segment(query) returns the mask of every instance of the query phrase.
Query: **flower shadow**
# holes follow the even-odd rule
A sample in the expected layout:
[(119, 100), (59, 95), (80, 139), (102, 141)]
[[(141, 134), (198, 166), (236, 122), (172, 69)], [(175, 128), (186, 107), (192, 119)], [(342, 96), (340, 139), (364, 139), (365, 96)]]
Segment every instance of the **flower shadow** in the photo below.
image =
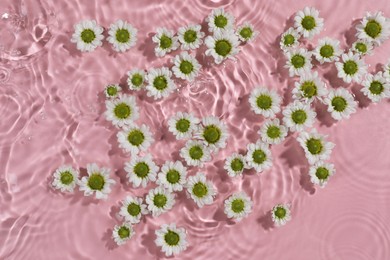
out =
[(274, 229), (274, 223), (272, 219), (272, 213), (270, 210), (263, 215), (257, 219), (257, 222), (267, 231), (272, 229), (273, 227)]
[[(159, 249), (155, 243), (156, 236), (154, 230), (150, 228), (148, 228), (147, 233), (142, 235), (141, 238), (141, 243), (147, 250), (150, 254), (151, 255), (155, 256), (156, 259), (165, 258), (166, 258), (165, 254)], [(171, 257), (167, 257), (169, 258), (173, 258), (172, 255)]]
[(316, 117), (318, 121), (319, 121), (321, 126), (331, 127), (333, 125), (338, 121), (336, 120), (335, 120), (327, 110), (327, 105), (324, 104), (320, 102), (316, 102), (314, 105), (315, 111), (317, 115)]
[(302, 188), (306, 191), (311, 195), (312, 195), (315, 193), (316, 189), (314, 188), (314, 184), (311, 182), (310, 177), (308, 173), (308, 167), (302, 167), (300, 170), (300, 180), (299, 182)]
[(361, 108), (365, 108), (369, 106), (371, 102), (371, 100), (361, 92), (362, 86), (360, 86), (356, 84), (356, 85), (353, 86), (351, 90), (355, 97), (355, 100), (358, 101), (359, 107)]
[(109, 228), (111, 229), (107, 229), (103, 235), (102, 240), (105, 241), (105, 245), (108, 250), (111, 251), (119, 247), (115, 242), (112, 236), (113, 229)]
[(155, 60), (157, 58), (154, 51), (155, 47), (155, 44), (152, 39), (154, 35), (154, 33), (149, 33), (148, 36), (138, 49), (138, 50), (142, 51), (144, 58), (145, 56), (148, 62)]

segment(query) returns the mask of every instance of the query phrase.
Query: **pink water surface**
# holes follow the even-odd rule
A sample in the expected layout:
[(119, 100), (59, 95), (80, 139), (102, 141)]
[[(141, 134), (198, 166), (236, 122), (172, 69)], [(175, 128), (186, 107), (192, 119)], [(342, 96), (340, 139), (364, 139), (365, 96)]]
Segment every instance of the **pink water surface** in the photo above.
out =
[[(336, 144), (331, 159), (338, 171), (323, 190), (313, 186), (308, 177), (308, 164), (293, 134), (281, 144), (272, 148), (274, 167), (258, 176), (249, 170), (242, 178), (230, 179), (223, 169), (223, 159), (235, 151), (244, 152), (247, 143), (256, 141), (263, 118), (251, 112), (248, 103), (248, 94), (257, 85), (268, 85), (284, 97), (284, 105), (291, 101), (291, 90), (294, 80), (288, 77), (283, 56), (278, 47), (278, 36), (291, 25), (294, 13), (307, 5), (316, 7), (325, 19), (325, 30), (306, 45), (313, 46), (319, 37), (328, 36), (339, 39), (343, 48), (349, 47), (354, 40), (354, 26), (366, 11), (382, 11), (390, 18), (390, 2), (386, 0), (375, 1), (363, 0), (290, 1), (240, 0), (189, 1), (177, 0), (99, 1), (1, 0), (0, 5), (0, 177), (0, 259), (164, 259), (164, 254), (154, 245), (155, 231), (161, 224), (173, 222), (187, 229), (189, 246), (177, 259), (200, 259), (383, 260), (390, 259), (390, 101), (385, 100), (375, 105), (362, 95), (358, 84), (345, 85), (336, 76), (334, 65), (315, 67), (329, 87), (345, 86), (353, 92), (359, 102), (358, 111), (348, 120), (334, 122), (323, 106), (317, 106), (316, 128)], [(237, 18), (238, 25), (247, 20), (261, 33), (255, 41), (242, 47), (236, 62), (229, 61), (217, 66), (204, 56), (203, 48), (196, 53), (204, 68), (194, 84), (178, 83), (180, 91), (160, 101), (154, 101), (143, 92), (134, 93), (141, 110), (140, 122), (151, 126), (156, 141), (150, 151), (160, 166), (164, 161), (178, 159), (178, 152), (185, 142), (179, 142), (167, 131), (167, 119), (177, 111), (191, 111), (200, 117), (211, 115), (219, 116), (228, 126), (230, 134), (227, 146), (203, 170), (219, 190), (214, 204), (200, 209), (180, 191), (174, 209), (156, 218), (147, 217), (135, 227), (136, 235), (125, 246), (117, 247), (111, 238), (112, 227), (120, 222), (118, 215), (121, 200), (128, 194), (143, 196), (148, 189), (135, 189), (128, 183), (123, 165), (130, 158), (117, 147), (116, 130), (104, 117), (104, 98), (102, 91), (106, 84), (120, 82), (124, 87), (126, 71), (136, 67), (146, 69), (168, 64), (177, 51), (163, 58), (155, 58), (151, 38), (157, 27), (164, 26), (176, 30), (184, 24), (203, 23), (210, 10), (222, 6)], [(131, 22), (139, 31), (137, 45), (124, 54), (116, 54), (107, 43), (92, 53), (81, 54), (70, 41), (74, 24), (84, 19), (96, 19), (104, 28), (119, 18)], [(91, 161), (110, 168), (117, 183), (107, 201), (98, 201), (79, 192), (69, 195), (54, 191), (50, 186), (52, 172), (63, 163), (82, 169)], [(238, 223), (228, 219), (223, 212), (223, 202), (231, 193), (243, 190), (254, 200), (253, 212), (249, 217)], [(277, 203), (292, 203), (292, 220), (284, 227), (274, 228), (268, 211)], [(365, 60), (375, 72), (390, 56), (389, 40)]]

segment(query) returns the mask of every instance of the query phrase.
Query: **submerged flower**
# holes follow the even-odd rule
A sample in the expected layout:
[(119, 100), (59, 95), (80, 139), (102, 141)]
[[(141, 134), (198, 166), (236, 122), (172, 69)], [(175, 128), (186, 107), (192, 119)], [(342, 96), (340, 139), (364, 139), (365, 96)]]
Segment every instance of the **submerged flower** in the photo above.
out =
[(82, 21), (74, 26), (75, 31), (72, 36), (71, 41), (77, 45), (77, 49), (83, 52), (90, 52), (94, 50), (99, 46), (102, 46), (102, 41), (104, 37), (103, 34), (103, 28), (97, 24), (96, 20), (86, 20)]
[(286, 224), (287, 222), (291, 220), (291, 214), (290, 205), (288, 204), (279, 204), (274, 206), (271, 213), (272, 215), (272, 219), (276, 226), (282, 226)]
[(139, 117), (139, 113), (134, 96), (123, 95), (119, 95), (117, 99), (110, 100), (106, 100), (106, 109), (105, 116), (106, 114), (106, 119), (112, 122), (112, 124), (118, 127), (123, 127), (123, 126), (132, 124)]
[(186, 144), (180, 151), (180, 156), (186, 161), (187, 165), (192, 166), (203, 167), (204, 162), (210, 161), (211, 160), (211, 156), (209, 148), (206, 147), (202, 141), (200, 141), (188, 140)]
[(194, 56), (189, 54), (186, 52), (182, 52), (181, 54), (176, 56), (173, 61), (174, 65), (172, 69), (173, 72), (176, 77), (179, 78), (192, 82), (198, 74), (201, 67), (201, 66), (197, 60)]
[(299, 45), (299, 39), (301, 36), (295, 29), (291, 27), (281, 35), (280, 43), (280, 47), (283, 51), (287, 51), (291, 50), (295, 48)]
[(329, 62), (338, 61), (339, 57), (342, 53), (342, 51), (340, 47), (340, 42), (337, 40), (335, 40), (327, 37), (319, 40), (316, 48), (313, 53), (317, 60), (322, 64), (325, 62)]
[(335, 172), (334, 165), (328, 163), (320, 162), (310, 167), (309, 173), (310, 177), (312, 183), (318, 185), (322, 188), (326, 185), (329, 179)]
[(277, 93), (276, 91), (267, 89), (266, 87), (255, 87), (257, 88), (253, 89), (251, 93), (249, 98), (249, 102), (251, 106), (251, 108), (256, 114), (260, 114), (264, 116), (265, 117), (274, 117), (280, 110), (281, 98)]
[(178, 139), (182, 139), (191, 138), (193, 132), (196, 128), (196, 126), (199, 122), (199, 119), (194, 116), (193, 114), (182, 112), (177, 112), (176, 114), (171, 117), (168, 121), (169, 131), (173, 133), (176, 137)]
[(167, 190), (160, 186), (154, 189), (149, 190), (149, 191), (146, 197), (146, 202), (148, 205), (148, 209), (152, 214), (155, 218), (156, 217), (166, 212), (172, 208), (175, 202), (175, 195)]
[(359, 54), (361, 56), (367, 55), (371, 54), (373, 49), (373, 44), (367, 40), (357, 40), (357, 41), (353, 43), (352, 47), (352, 51), (355, 53)]
[(325, 102), (328, 106), (328, 112), (330, 112), (332, 117), (337, 120), (341, 120), (343, 118), (347, 119), (351, 116), (350, 115), (356, 112), (357, 103), (352, 95), (349, 91), (345, 89), (340, 87), (339, 89), (333, 90), (330, 91), (328, 97), (324, 100)]
[(144, 124), (140, 126), (134, 125), (136, 124), (131, 124), (131, 125), (124, 127), (122, 131), (118, 132), (117, 136), (119, 144), (119, 146), (127, 152), (129, 152), (133, 155), (137, 155), (141, 151), (146, 151), (149, 147), (154, 141), (152, 134), (148, 126)]
[(248, 22), (245, 22), (245, 23), (241, 25), (237, 28), (236, 33), (239, 39), (243, 42), (248, 42), (254, 39), (258, 34), (258, 32), (254, 30), (254, 29), (253, 25)]
[(228, 157), (225, 161), (224, 168), (227, 172), (230, 177), (234, 177), (238, 176), (242, 174), (245, 168), (247, 168), (245, 157), (243, 155), (236, 153), (234, 153)]
[(215, 150), (219, 148), (224, 148), (226, 145), (226, 141), (229, 135), (228, 136), (228, 131), (226, 125), (221, 122), (218, 118), (213, 116), (209, 116), (202, 119), (202, 125), (197, 129), (199, 130), (195, 133), (195, 137), (200, 139), (204, 141), (212, 150)]
[(169, 96), (176, 88), (176, 86), (171, 78), (172, 74), (172, 72), (166, 67), (162, 67), (160, 68), (153, 68), (149, 70), (147, 76), (146, 76), (148, 83), (146, 87), (147, 93), (148, 96), (152, 97), (156, 100), (165, 97)]
[(121, 225), (116, 225), (113, 230), (112, 236), (117, 245), (122, 245), (126, 243), (135, 233), (131, 224), (129, 223), (124, 223)]
[(342, 54), (342, 61), (338, 62), (335, 63), (336, 67), (338, 71), (338, 77), (344, 80), (344, 82), (349, 83), (353, 81), (359, 83), (361, 80), (362, 75), (366, 73), (367, 68), (364, 62), (360, 57), (358, 54), (354, 54), (350, 52), (346, 54)]
[(79, 182), (80, 190), (83, 191), (85, 196), (90, 196), (95, 193), (96, 199), (107, 199), (108, 195), (111, 191), (111, 185), (115, 184), (114, 180), (109, 178), (110, 170), (105, 168), (100, 168), (94, 163), (90, 164), (87, 164), (87, 170), (88, 176), (84, 176)]
[(243, 192), (239, 192), (232, 195), (227, 199), (224, 202), (224, 211), (226, 215), (230, 218), (234, 218), (235, 220), (240, 221), (251, 213), (252, 209), (252, 204), (253, 204), (250, 198), (247, 194)]
[(150, 154), (145, 155), (147, 156), (137, 157), (133, 156), (130, 162), (125, 163), (125, 171), (127, 172), (127, 176), (130, 182), (132, 182), (134, 187), (140, 187), (138, 186), (146, 187), (149, 181), (156, 181), (156, 178), (159, 167), (154, 163)]
[(158, 28), (156, 33), (152, 38), (153, 42), (157, 44), (155, 48), (155, 53), (157, 57), (162, 57), (166, 55), (168, 53), (175, 50), (179, 47), (178, 37), (174, 36), (174, 32), (165, 28)]
[(217, 192), (212, 183), (212, 182), (207, 180), (205, 174), (203, 173), (199, 173), (199, 172), (194, 176), (192, 176), (188, 177), (186, 187), (187, 191), (189, 195), (195, 202), (198, 206), (200, 208), (201, 208), (205, 205), (209, 205), (213, 203), (214, 197), (216, 196)]
[(304, 49), (300, 48), (301, 49), (295, 49), (285, 53), (286, 55), (287, 61), (285, 67), (289, 69), (289, 76), (292, 77), (295, 75), (300, 75), (306, 71), (310, 71), (312, 67), (311, 58), (311, 53)]
[(78, 181), (79, 172), (72, 167), (67, 165), (63, 165), (57, 169), (56, 170), (53, 175), (53, 180), (52, 185), (55, 189), (59, 189), (62, 192), (73, 192), (76, 185)]
[(129, 89), (134, 90), (141, 90), (145, 83), (145, 71), (143, 70), (138, 69), (134, 69), (132, 70), (131, 70), (127, 73), (128, 77), (127, 82)]
[(132, 47), (136, 44), (137, 38), (137, 29), (135, 29), (132, 25), (125, 21), (121, 20), (117, 20), (116, 22), (110, 25), (110, 28), (108, 32), (109, 36), (108, 35), (107, 41), (111, 43), (113, 45), (113, 49), (118, 52), (124, 52)]
[(294, 100), (301, 100), (310, 103), (316, 99), (321, 99), (327, 94), (327, 90), (323, 81), (319, 77), (317, 71), (305, 71), (300, 77), (299, 82), (295, 82), (295, 87), (292, 92)]
[(360, 90), (373, 102), (378, 102), (384, 98), (389, 98), (390, 96), (390, 82), (386, 80), (382, 72), (378, 72), (376, 75), (368, 74), (366, 75), (366, 79), (362, 82), (363, 88)]
[(181, 43), (181, 49), (184, 50), (188, 50), (192, 49), (193, 50), (199, 48), (200, 46), (203, 42), (202, 38), (205, 36), (205, 32), (201, 32), (201, 26), (197, 24), (195, 25), (189, 25), (182, 27), (181, 26), (178, 30), (178, 38)]
[(142, 198), (127, 196), (122, 203), (119, 214), (120, 215), (125, 218), (125, 220), (129, 222), (134, 224), (139, 223), (142, 216), (143, 215), (147, 215), (148, 211), (145, 204), (143, 204), (143, 202)]
[(208, 24), (208, 31), (214, 33), (214, 34), (233, 29), (235, 18), (234, 20), (234, 16), (227, 12), (222, 8), (218, 8), (220, 9), (214, 9), (209, 15), (206, 19), (206, 21)]
[(318, 134), (316, 130), (312, 129), (310, 133), (306, 132), (301, 132), (297, 139), (303, 149), (304, 149), (306, 157), (310, 165), (311, 164), (315, 164), (316, 162), (323, 161), (329, 159), (331, 153), (333, 148), (334, 148), (335, 144), (327, 141), (324, 139), (328, 136)]
[(181, 191), (186, 182), (187, 168), (179, 161), (171, 162), (173, 161), (168, 161), (164, 163), (165, 164), (161, 167), (161, 171), (158, 175), (158, 177), (157, 184), (162, 186), (169, 190), (170, 192), (175, 191)]
[(298, 32), (302, 34), (305, 37), (310, 38), (317, 34), (319, 34), (323, 27), (323, 23), (324, 19), (319, 17), (319, 12), (317, 9), (310, 7), (306, 7), (302, 10), (297, 12), (297, 13), (294, 19), (295, 23), (296, 24), (294, 24)]
[(380, 11), (373, 14), (368, 12), (363, 18), (362, 22), (356, 26), (357, 32), (356, 36), (360, 39), (371, 41), (375, 44), (379, 45), (389, 38), (390, 34), (390, 22), (388, 18), (384, 17), (382, 12)]
[(265, 144), (259, 141), (255, 142), (257, 143), (251, 143), (247, 145), (247, 150), (246, 159), (248, 166), (255, 169), (257, 173), (260, 173), (271, 168), (272, 166), (272, 156), (268, 144)]
[(305, 104), (298, 101), (294, 101), (294, 103), (289, 104), (283, 111), (283, 116), (284, 114), (283, 120), (284, 124), (292, 131), (303, 131), (305, 128), (310, 127), (313, 125), (316, 116), (316, 112), (315, 112), (311, 109), (310, 108), (309, 104)]
[(259, 131), (259, 133), (263, 142), (270, 144), (278, 144), (282, 142), (284, 140), (287, 135), (287, 131), (288, 131), (287, 127), (283, 125), (281, 125), (279, 119), (275, 118), (276, 119), (268, 119), (268, 120), (264, 122)]
[(221, 32), (214, 33), (214, 36), (209, 36), (205, 38), (205, 43), (208, 49), (206, 50), (205, 54), (214, 58), (216, 64), (219, 64), (227, 58), (234, 59), (234, 55), (236, 55), (239, 51), (238, 47), (239, 43), (238, 37), (231, 31), (225, 31)]
[(173, 223), (168, 225), (166, 224), (162, 225), (160, 229), (155, 231), (157, 238), (155, 242), (157, 246), (161, 247), (162, 252), (166, 253), (166, 256), (177, 255), (183, 251), (187, 249), (188, 243), (186, 240), (186, 230), (183, 228), (179, 228), (175, 226), (177, 225)]
[(118, 84), (111, 84), (106, 86), (104, 91), (106, 98), (113, 98), (118, 96), (122, 89), (121, 88)]

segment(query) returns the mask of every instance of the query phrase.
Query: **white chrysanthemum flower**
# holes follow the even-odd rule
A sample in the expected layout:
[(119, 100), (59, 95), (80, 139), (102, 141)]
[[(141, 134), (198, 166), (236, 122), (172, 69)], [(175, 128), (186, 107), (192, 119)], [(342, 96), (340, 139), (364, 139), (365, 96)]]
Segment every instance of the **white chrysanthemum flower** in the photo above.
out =
[(171, 117), (168, 121), (169, 131), (173, 133), (176, 137), (178, 139), (187, 139), (192, 137), (192, 134), (196, 129), (197, 124), (199, 124), (200, 120), (193, 115), (194, 114), (182, 112), (177, 112), (176, 114)]
[(311, 180), (312, 183), (318, 185), (322, 188), (326, 185), (329, 180), (330, 177), (335, 174), (335, 172), (334, 165), (328, 163), (320, 162), (310, 167), (309, 173)]
[(195, 137), (200, 139), (204, 141), (206, 145), (207, 145), (214, 151), (220, 148), (224, 148), (226, 145), (226, 141), (229, 135), (228, 130), (225, 124), (220, 121), (217, 117), (211, 116), (209, 116), (202, 119), (202, 124), (195, 133)]
[(189, 195), (195, 202), (198, 206), (200, 208), (201, 208), (205, 205), (209, 205), (213, 203), (214, 197), (216, 196), (217, 192), (212, 182), (207, 180), (205, 174), (203, 173), (198, 172), (195, 176), (192, 176), (188, 177), (186, 187), (187, 191)]
[(388, 80), (389, 82), (390, 80), (390, 58), (388, 62), (387, 63), (386, 65), (385, 63), (383, 70), (384, 68), (383, 74)]
[(135, 224), (140, 222), (142, 215), (144, 215), (148, 214), (148, 211), (145, 204), (143, 204), (143, 202), (142, 198), (127, 196), (122, 203), (119, 214), (120, 215), (125, 218), (125, 220), (131, 223)]
[(174, 60), (173, 61), (174, 65), (172, 68), (172, 70), (174, 74), (177, 78), (180, 78), (192, 82), (199, 73), (201, 66), (197, 60), (194, 56), (187, 53), (188, 52), (183, 52), (179, 55), (175, 56)]
[(199, 48), (200, 46), (203, 42), (202, 38), (205, 36), (205, 32), (201, 32), (201, 25), (197, 24), (193, 25), (189, 25), (182, 27), (181, 26), (178, 30), (178, 39), (181, 43), (181, 49), (184, 50), (188, 50), (192, 49), (193, 50)]
[(133, 156), (130, 162), (125, 163), (125, 171), (127, 172), (127, 176), (134, 187), (138, 187), (142, 185), (142, 187), (146, 187), (149, 181), (156, 181), (157, 171), (158, 173), (159, 168), (154, 162), (150, 154), (145, 155), (147, 156), (137, 157)]
[(113, 98), (117, 97), (120, 93), (122, 89), (118, 84), (110, 84), (106, 86), (104, 91), (106, 98)]
[(118, 127), (123, 127), (123, 126), (132, 124), (136, 120), (138, 119), (139, 115), (139, 110), (134, 96), (123, 95), (119, 95), (118, 99), (107, 100), (105, 101), (106, 105), (106, 109), (105, 114), (107, 120), (112, 122), (112, 124)]
[(301, 36), (295, 29), (291, 27), (281, 35), (280, 44), (280, 48), (284, 51), (286, 52), (295, 48), (299, 45), (299, 39)]
[(157, 184), (162, 186), (169, 190), (170, 192), (175, 191), (181, 191), (186, 182), (187, 168), (179, 161), (171, 162), (173, 161), (168, 161), (164, 163), (165, 164), (161, 167), (161, 171), (158, 175), (158, 177)]
[(295, 87), (292, 92), (294, 100), (301, 100), (305, 102), (310, 103), (316, 99), (322, 100), (324, 96), (328, 93), (324, 83), (319, 77), (317, 71), (305, 71), (300, 77), (299, 82), (295, 82)]
[(186, 230), (183, 228), (179, 228), (175, 226), (177, 225), (173, 223), (168, 225), (167, 224), (163, 224), (160, 229), (155, 231), (157, 238), (155, 242), (157, 246), (161, 247), (162, 252), (166, 253), (166, 256), (177, 255), (183, 251), (187, 249), (188, 243), (186, 239)]
[(337, 61), (339, 60), (339, 56), (343, 53), (340, 47), (340, 42), (337, 40), (326, 37), (327, 38), (320, 39), (317, 44), (317, 46), (314, 51), (313, 53), (317, 60), (322, 64), (326, 62), (330, 62)]
[(234, 153), (228, 157), (225, 161), (224, 168), (227, 172), (230, 177), (234, 177), (238, 176), (242, 174), (245, 168), (247, 168), (246, 161), (245, 157), (243, 155), (236, 153)]
[(176, 34), (171, 30), (169, 30), (165, 28), (158, 28), (156, 34), (152, 37), (153, 43), (154, 41), (157, 45), (155, 48), (155, 53), (157, 57), (162, 57), (166, 55), (168, 53), (175, 50), (179, 47), (178, 37), (173, 35)]
[(287, 52), (285, 53), (287, 61), (285, 67), (289, 69), (289, 76), (292, 77), (296, 75), (300, 76), (302, 74), (306, 71), (310, 71), (312, 67), (311, 58), (311, 53), (309, 52), (305, 49), (299, 48), (300, 49), (295, 49)]
[(259, 131), (260, 136), (263, 142), (270, 144), (278, 144), (282, 142), (285, 138), (287, 135), (288, 130), (286, 126), (280, 124), (280, 123), (279, 119), (275, 118), (276, 119), (269, 119), (264, 122)]
[(251, 143), (247, 145), (247, 149), (246, 160), (248, 167), (253, 168), (255, 169), (257, 173), (260, 173), (271, 168), (273, 163), (272, 162), (272, 156), (268, 144), (265, 144), (259, 141), (255, 142), (257, 143)]
[(351, 50), (355, 53), (359, 54), (361, 56), (367, 55), (371, 55), (374, 47), (372, 43), (367, 40), (358, 40), (353, 43), (352, 48)]
[(72, 42), (77, 44), (77, 49), (83, 52), (90, 52), (94, 50), (99, 46), (102, 46), (102, 41), (104, 37), (103, 34), (103, 27), (99, 26), (95, 20), (86, 20), (74, 25), (75, 31), (72, 36), (71, 41)]
[(279, 113), (280, 111), (281, 98), (277, 93), (276, 91), (267, 89), (266, 87), (255, 87), (257, 88), (253, 89), (251, 93), (249, 98), (249, 102), (253, 111), (257, 114), (261, 114), (265, 117), (269, 117), (271, 118), (275, 116), (275, 114)]
[(124, 223), (121, 225), (116, 225), (113, 230), (112, 236), (117, 245), (122, 245), (126, 243), (135, 233), (131, 224), (129, 223)]
[(169, 96), (176, 88), (175, 84), (171, 78), (172, 76), (172, 72), (166, 67), (163, 67), (159, 68), (153, 68), (149, 70), (147, 75), (146, 77), (148, 83), (146, 87), (148, 97), (152, 97), (156, 100), (165, 97)]
[(283, 111), (283, 121), (286, 126), (289, 127), (290, 131), (303, 131), (305, 128), (310, 127), (313, 125), (316, 116), (316, 112), (315, 112), (311, 109), (309, 104), (305, 104), (298, 101), (294, 101), (294, 102), (289, 104)]
[(340, 120), (344, 118), (347, 119), (351, 116), (350, 115), (356, 112), (357, 104), (357, 103), (354, 99), (353, 95), (347, 90), (343, 88), (337, 88), (339, 89), (329, 91), (328, 97), (326, 97), (324, 101), (328, 106), (328, 112), (330, 112), (332, 117), (337, 120)]
[(84, 191), (84, 196), (90, 196), (95, 193), (96, 199), (107, 199), (108, 195), (111, 191), (111, 185), (115, 184), (114, 180), (109, 178), (110, 170), (105, 168), (99, 168), (97, 164), (93, 163), (91, 164), (87, 164), (87, 170), (88, 176), (85, 176), (79, 181), (80, 191)]
[(180, 151), (180, 156), (186, 161), (187, 165), (192, 166), (203, 167), (204, 163), (211, 160), (211, 156), (209, 148), (205, 146), (204, 142), (200, 141), (189, 140), (186, 144)]
[(116, 22), (110, 25), (110, 28), (108, 32), (109, 36), (107, 37), (107, 41), (111, 43), (113, 47), (114, 50), (118, 52), (124, 52), (132, 47), (136, 44), (137, 38), (137, 29), (135, 29), (132, 25), (125, 21), (121, 20), (117, 20)]
[(238, 221), (240, 221), (251, 213), (252, 209), (252, 205), (253, 203), (249, 196), (245, 193), (244, 192), (240, 192), (232, 195), (227, 199), (224, 202), (224, 211), (228, 218), (233, 218)]
[(148, 210), (152, 213), (153, 217), (156, 217), (166, 212), (171, 209), (175, 203), (175, 195), (164, 188), (160, 186), (154, 189), (149, 190), (149, 191), (146, 197), (146, 202), (148, 205)]
[(235, 60), (234, 55), (240, 52), (238, 47), (239, 43), (238, 37), (231, 31), (224, 31), (222, 32), (218, 32), (213, 35), (215, 36), (206, 36), (205, 43), (208, 49), (206, 50), (205, 55), (213, 57), (216, 64), (219, 64), (226, 59), (229, 58)]
[(286, 224), (287, 222), (291, 220), (291, 214), (290, 205), (288, 204), (277, 204), (279, 205), (275, 205), (272, 210), (272, 219), (276, 226), (282, 226)]
[(129, 89), (134, 90), (141, 90), (143, 87), (145, 83), (145, 71), (143, 70), (138, 69), (134, 69), (127, 72), (128, 77), (127, 82)]
[(133, 155), (137, 155), (141, 151), (146, 151), (149, 147), (154, 141), (152, 134), (148, 126), (144, 124), (140, 126), (133, 124), (128, 126), (124, 127), (122, 131), (118, 132), (117, 136), (120, 147), (126, 151), (131, 153)]
[(245, 22), (245, 23), (239, 26), (236, 31), (236, 34), (241, 41), (243, 42), (247, 42), (251, 41), (255, 38), (257, 37), (258, 33), (259, 32), (255, 31), (253, 25), (248, 22)]
[(384, 17), (382, 12), (380, 11), (373, 14), (368, 12), (363, 18), (362, 22), (356, 26), (357, 32), (356, 36), (360, 39), (364, 39), (372, 42), (377, 45), (379, 45), (389, 38), (390, 34), (390, 21), (388, 18)]
[(363, 87), (361, 91), (373, 102), (378, 102), (384, 98), (389, 98), (390, 96), (390, 82), (386, 80), (382, 72), (378, 72), (376, 75), (368, 74), (366, 75), (366, 79), (362, 82)]
[(333, 149), (335, 144), (327, 141), (324, 139), (328, 136), (318, 134), (316, 130), (312, 129), (310, 133), (306, 132), (301, 132), (297, 139), (301, 146), (304, 150), (307, 159), (310, 164), (315, 164), (316, 162), (328, 160)]
[(320, 33), (323, 27), (324, 23), (324, 19), (319, 17), (319, 12), (317, 9), (310, 7), (306, 7), (302, 10), (298, 11), (294, 19), (295, 23), (294, 25), (297, 31), (303, 35), (303, 37), (310, 38), (311, 38), (315, 35)]
[(335, 64), (338, 71), (338, 77), (342, 79), (347, 83), (351, 83), (353, 81), (360, 83), (362, 76), (366, 73), (367, 67), (363, 60), (362, 60), (358, 54), (354, 54), (350, 52), (346, 54), (342, 54), (342, 61), (336, 62)]
[(73, 192), (76, 185), (78, 181), (79, 173), (79, 172), (72, 167), (67, 165), (62, 165), (64, 166), (61, 166), (57, 169), (56, 170), (53, 175), (53, 180), (52, 185), (55, 189), (59, 189), (62, 192)]
[(208, 28), (209, 32), (214, 33), (214, 34), (226, 31), (230, 31), (233, 30), (235, 19), (233, 15), (227, 12), (222, 8), (218, 8), (213, 10), (212, 11), (206, 19), (206, 21), (208, 24)]

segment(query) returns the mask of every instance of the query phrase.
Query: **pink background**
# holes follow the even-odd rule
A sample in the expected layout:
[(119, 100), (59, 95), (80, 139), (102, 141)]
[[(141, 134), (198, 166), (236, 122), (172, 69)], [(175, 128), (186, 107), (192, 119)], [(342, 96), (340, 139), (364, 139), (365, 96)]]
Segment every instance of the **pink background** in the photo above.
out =
[[(328, 36), (339, 39), (343, 48), (349, 47), (354, 40), (356, 21), (368, 11), (380, 10), (390, 18), (390, 2), (385, 0), (375, 1), (254, 1), (249, 0), (193, 1), (172, 0), (97, 1), (1, 0), (0, 8), (0, 89), (0, 259), (164, 259), (163, 255), (154, 243), (154, 232), (161, 224), (175, 222), (188, 230), (189, 248), (176, 259), (292, 259), (302, 260), (325, 259), (333, 260), (390, 259), (390, 119), (389, 99), (375, 105), (362, 95), (358, 84), (345, 85), (336, 76), (334, 65), (315, 67), (329, 87), (345, 86), (355, 94), (359, 104), (358, 112), (348, 120), (334, 122), (323, 106), (317, 106), (316, 128), (337, 145), (330, 158), (338, 170), (325, 189), (312, 186), (307, 175), (308, 165), (296, 140), (290, 135), (282, 144), (272, 148), (274, 167), (259, 176), (250, 171), (241, 178), (231, 180), (223, 170), (223, 160), (234, 151), (243, 152), (247, 143), (256, 141), (263, 118), (251, 112), (248, 103), (248, 95), (255, 85), (268, 85), (284, 96), (284, 105), (291, 101), (291, 89), (295, 80), (288, 77), (283, 56), (278, 47), (278, 36), (290, 26), (295, 12), (307, 6), (315, 6), (325, 20), (325, 30), (310, 42), (314, 45), (319, 37)], [(136, 235), (125, 246), (117, 247), (111, 238), (112, 227), (120, 221), (117, 216), (121, 200), (128, 194), (143, 196), (148, 189), (134, 189), (127, 181), (123, 166), (129, 157), (118, 148), (115, 129), (104, 117), (104, 98), (102, 91), (106, 84), (118, 82), (124, 85), (126, 71), (136, 67), (147, 69), (167, 64), (178, 51), (161, 59), (154, 56), (151, 38), (157, 27), (163, 26), (176, 30), (182, 25), (202, 22), (212, 9), (222, 6), (237, 18), (238, 25), (247, 20), (261, 33), (255, 42), (242, 46), (236, 62), (230, 61), (218, 66), (203, 56), (204, 49), (196, 51), (197, 57), (204, 66), (196, 82), (190, 85), (177, 80), (180, 90), (166, 99), (157, 102), (147, 97), (144, 91), (135, 93), (141, 112), (140, 122), (151, 126), (156, 141), (150, 151), (160, 166), (165, 160), (177, 159), (184, 142), (177, 142), (167, 130), (167, 119), (177, 111), (191, 111), (200, 117), (211, 115), (219, 116), (229, 127), (230, 135), (227, 148), (221, 151), (203, 170), (219, 190), (214, 204), (199, 209), (180, 192), (173, 210), (156, 218), (148, 217), (135, 227)], [(79, 191), (72, 195), (64, 195), (51, 189), (52, 173), (57, 167), (66, 163), (82, 169), (91, 161), (110, 168), (117, 183), (106, 202), (83, 196)], [(81, 54), (70, 41), (74, 24), (84, 19), (95, 19), (106, 28), (117, 19), (127, 20), (139, 30), (137, 45), (125, 54), (115, 54), (107, 42), (91, 54)], [(223, 212), (223, 200), (239, 189), (247, 192), (254, 201), (253, 213), (239, 224), (227, 219)], [(268, 211), (277, 203), (292, 203), (292, 221), (282, 228), (273, 228)], [(377, 71), (390, 55), (390, 40), (365, 59), (371, 71)]]

